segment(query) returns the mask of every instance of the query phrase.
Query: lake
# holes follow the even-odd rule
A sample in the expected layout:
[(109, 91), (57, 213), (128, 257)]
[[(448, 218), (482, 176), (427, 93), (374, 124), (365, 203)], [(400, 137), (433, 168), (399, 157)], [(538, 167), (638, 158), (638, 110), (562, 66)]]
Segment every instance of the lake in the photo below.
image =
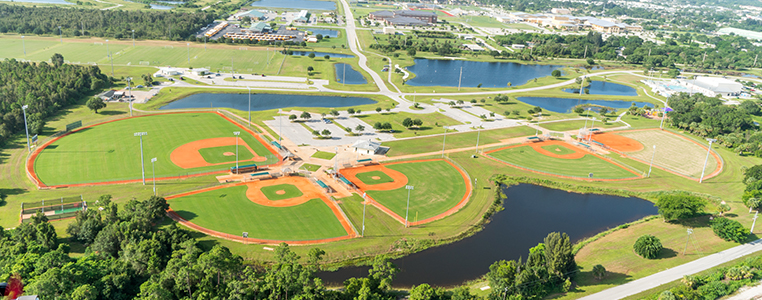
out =
[[(526, 259), (530, 248), (543, 241), (549, 232), (566, 232), (573, 243), (619, 225), (657, 214), (657, 209), (652, 203), (642, 199), (603, 195), (579, 194), (528, 184), (521, 184), (503, 189), (505, 194), (504, 210), (494, 215), (490, 223), (486, 224), (483, 230), (475, 235), (454, 243), (422, 251), (393, 261), (401, 270), (393, 282), (394, 287), (406, 287), (426, 283), (437, 286), (453, 286), (461, 284), (465, 281), (475, 279), (489, 272), (489, 266), (494, 262), (502, 259), (509, 260)], [(369, 267), (347, 267), (334, 272), (323, 272), (318, 275), (327, 283), (338, 284), (351, 277), (367, 277)]]
[(331, 1), (300, 0), (260, 0), (252, 3), (251, 6), (263, 7), (278, 8), (303, 9), (312, 10), (336, 10), (335, 2)]
[(335, 38), (339, 36), (339, 31), (331, 29), (317, 28), (299, 28), (300, 30), (309, 31), (313, 35), (321, 34), (325, 37), (327, 36), (331, 38)]
[[(369, 98), (355, 97), (325, 96), (311, 95), (269, 94), (259, 94), (251, 93), (251, 111), (257, 111), (295, 107), (344, 107), (376, 103)], [(249, 99), (248, 93), (240, 94), (216, 93), (199, 93), (169, 103), (161, 107), (160, 110), (199, 108), (217, 108), (222, 107), (248, 111)]]
[[(340, 83), (348, 84), (352, 85), (353, 84), (366, 84), (367, 82), (361, 73), (354, 69), (353, 69), (352, 65), (342, 63), (334, 64), (336, 76), (336, 81)], [(346, 69), (346, 75), (345, 71)]]
[(462, 66), (462, 74), (461, 87), (476, 87), (480, 84), (486, 88), (507, 88), (508, 81), (514, 86), (522, 85), (535, 78), (550, 76), (553, 70), (563, 68), (559, 65), (530, 65), (507, 62), (482, 62), (459, 60), (440, 60), (416, 58), (413, 65), (406, 68), (417, 76), (405, 82), (408, 86), (442, 86), (457, 87)]
[(534, 106), (538, 106), (548, 111), (560, 113), (569, 113), (576, 105), (588, 104), (605, 106), (610, 108), (619, 109), (625, 109), (631, 107), (633, 102), (639, 107), (643, 107), (647, 105), (653, 108), (653, 104), (644, 102), (626, 101), (591, 100), (586, 100), (570, 98), (537, 97), (536, 97), (517, 97), (518, 100), (527, 104)]
[[(601, 81), (592, 81), (589, 85), (584, 87), (589, 89), (589, 94), (598, 95), (628, 96), (638, 96), (636, 89), (629, 86), (610, 82)], [(570, 93), (579, 94), (580, 90), (577, 88), (572, 88), (570, 89), (564, 89), (564, 91)]]
[(321, 52), (309, 51), (293, 51), (292, 55), (297, 56), (308, 56), (310, 52), (311, 53), (315, 53), (316, 57), (320, 57), (321, 58), (325, 56), (325, 55), (329, 55), (332, 58), (353, 58), (354, 56), (355, 55), (336, 53)]

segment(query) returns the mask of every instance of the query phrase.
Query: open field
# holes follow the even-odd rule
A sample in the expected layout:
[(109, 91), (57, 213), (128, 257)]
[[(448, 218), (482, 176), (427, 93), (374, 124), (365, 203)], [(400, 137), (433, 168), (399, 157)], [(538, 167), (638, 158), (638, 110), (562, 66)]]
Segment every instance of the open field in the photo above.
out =
[[(702, 170), (707, 154), (707, 149), (693, 141), (672, 133), (654, 129), (655, 130), (642, 130), (618, 132), (616, 134), (636, 141), (643, 145), (642, 150), (634, 152), (627, 152), (624, 149), (625, 154), (642, 161), (649, 162), (653, 155), (654, 165), (669, 169), (680, 174), (694, 178), (698, 178), (701, 174)], [(717, 169), (719, 163), (716, 157), (710, 154), (706, 167), (706, 175), (711, 174)], [(593, 137), (595, 139), (605, 143), (605, 136), (602, 138)], [(617, 149), (617, 145), (611, 145), (612, 148)], [(654, 155), (654, 145), (656, 150)]]
[[(422, 153), (441, 151), (444, 135), (437, 135), (439, 136), (423, 137), (409, 140), (405, 140), (386, 142), (382, 145), (390, 147), (388, 155), (393, 157), (398, 156)], [(534, 135), (537, 131), (532, 128), (524, 126), (518, 126), (503, 129), (483, 130), (479, 133), (480, 145), (499, 143), (503, 140), (519, 137)], [(447, 134), (445, 147), (447, 150), (468, 147), (476, 147), (477, 132), (470, 132), (458, 133), (448, 132)]]
[[(420, 135), (428, 135), (444, 133), (444, 126), (459, 125), (463, 123), (439, 113), (423, 114), (415, 114), (404, 112), (394, 113), (396, 112), (386, 113), (362, 115), (355, 116), (372, 126), (377, 122), (383, 123), (388, 122), (392, 125), (393, 135), (398, 138), (409, 137)], [(417, 128), (413, 127), (409, 129), (404, 127), (402, 123), (405, 118), (418, 119), (422, 120), (423, 125)]]
[(236, 160), (245, 161), (250, 160), (254, 158), (254, 154), (249, 151), (244, 147), (240, 147), (245, 151), (239, 151), (237, 159), (235, 153), (237, 152), (236, 146), (220, 146), (222, 147), (217, 147), (198, 149), (199, 152), (206, 162), (213, 164), (235, 162)]
[(34, 170), (45, 185), (54, 185), (136, 179), (141, 178), (141, 155), (140, 140), (132, 133), (144, 131), (149, 133), (143, 139), (144, 160), (146, 164), (146, 171), (150, 171), (150, 159), (156, 156), (156, 177), (177, 176), (194, 172), (221, 170), (234, 165), (230, 163), (189, 169), (184, 169), (173, 162), (171, 155), (177, 147), (200, 140), (230, 136), (235, 131), (243, 131), (240, 139), (258, 155), (268, 159), (257, 164), (266, 164), (278, 162), (277, 158), (273, 156), (268, 147), (237, 125), (214, 113), (187, 113), (158, 115), (125, 119), (82, 129), (57, 140), (41, 150), (34, 164)]
[(541, 142), (537, 143), (505, 147), (484, 153), (511, 165), (553, 175), (577, 178), (590, 178), (588, 174), (593, 173), (593, 179), (628, 179), (635, 178), (639, 176), (631, 171), (597, 156), (563, 142)]
[(243, 185), (219, 189), (169, 200), (170, 206), (181, 217), (195, 224), (209, 229), (236, 236), (240, 236), (242, 232), (248, 232), (250, 238), (273, 240), (313, 240), (343, 236), (347, 234), (329, 207), (320, 199), (312, 199), (302, 204), (288, 207), (273, 207), (265, 206), (252, 202), (247, 196), (247, 186)]
[(322, 159), (329, 160), (333, 159), (336, 155), (336, 153), (322, 151), (318, 151), (315, 153), (310, 157)]
[(586, 125), (590, 128), (601, 128), (605, 129), (608, 128), (621, 127), (626, 125), (619, 123), (604, 123), (599, 120), (595, 121), (594, 127), (590, 127), (594, 125), (593, 124), (592, 120), (587, 121), (583, 120), (575, 120), (571, 121), (554, 122), (538, 124), (542, 127), (548, 129), (552, 131), (565, 131), (578, 130), (582, 128)]

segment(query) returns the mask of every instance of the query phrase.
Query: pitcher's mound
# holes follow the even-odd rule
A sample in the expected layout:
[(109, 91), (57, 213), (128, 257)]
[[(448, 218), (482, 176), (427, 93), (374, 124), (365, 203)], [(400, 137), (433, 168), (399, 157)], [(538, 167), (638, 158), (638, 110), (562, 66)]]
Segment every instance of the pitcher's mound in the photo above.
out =
[(559, 148), (555, 148), (555, 151), (560, 152), (561, 152), (561, 149)]
[(226, 156), (235, 156), (235, 153), (231, 152), (224, 152), (223, 155)]
[(379, 180), (382, 178), (379, 176), (372, 176), (371, 178), (374, 180)]
[(279, 190), (275, 192), (277, 195), (283, 195), (287, 192), (284, 190)]

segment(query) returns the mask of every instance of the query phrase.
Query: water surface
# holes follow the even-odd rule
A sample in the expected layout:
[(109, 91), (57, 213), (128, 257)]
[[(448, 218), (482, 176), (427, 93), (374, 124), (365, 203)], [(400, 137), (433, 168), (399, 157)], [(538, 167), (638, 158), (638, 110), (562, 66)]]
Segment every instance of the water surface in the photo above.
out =
[(339, 36), (339, 31), (331, 29), (317, 28), (300, 28), (300, 30), (308, 31), (312, 32), (312, 35), (322, 34), (325, 38), (327, 36), (331, 38), (335, 38)]
[[(579, 194), (527, 184), (522, 184), (503, 189), (507, 197), (504, 204), (505, 210), (497, 213), (482, 231), (469, 238), (450, 244), (416, 253), (393, 261), (401, 270), (392, 284), (396, 287), (407, 287), (424, 283), (440, 286), (452, 286), (475, 279), (489, 271), (489, 265), (498, 260), (516, 260), (522, 257), (526, 259), (529, 249), (537, 245), (550, 232), (566, 232), (574, 242), (622, 224), (640, 219), (646, 216), (657, 214), (657, 210), (652, 203), (642, 199), (603, 195)], [(318, 275), (326, 282), (335, 284), (340, 283), (351, 277), (367, 277), (369, 267), (349, 267), (333, 272), (324, 272)]]
[(634, 102), (637, 107), (643, 107), (647, 105), (653, 108), (653, 104), (644, 102), (626, 101), (593, 100), (588, 100), (569, 98), (537, 97), (517, 97), (518, 100), (527, 104), (534, 106), (539, 106), (545, 110), (560, 113), (570, 113), (575, 106), (585, 104), (589, 104), (605, 106), (610, 108), (621, 109), (629, 108)]
[(349, 84), (363, 84), (367, 83), (366, 79), (363, 77), (362, 73), (358, 72), (357, 70), (353, 69), (352, 65), (342, 63), (334, 64), (336, 76), (336, 81), (340, 83)]
[[(628, 96), (638, 96), (636, 89), (629, 86), (610, 82), (600, 81), (591, 81), (587, 87), (589, 94), (598, 95)], [(577, 88), (571, 88), (569, 89), (564, 89), (564, 91), (570, 93), (579, 94), (581, 89)], [(583, 92), (584, 94), (584, 87)]]
[[(310, 95), (268, 94), (259, 94), (251, 93), (251, 110), (256, 111), (285, 108), (294, 107), (343, 107), (376, 103), (369, 98), (355, 97), (326, 96)], [(249, 97), (248, 93), (240, 94), (216, 93), (199, 93), (169, 103), (159, 108), (162, 110), (174, 109), (207, 108), (223, 107), (247, 111), (249, 108)]]
[(412, 86), (444, 86), (457, 87), (462, 69), (461, 87), (476, 87), (480, 84), (486, 88), (507, 88), (509, 82), (514, 86), (522, 85), (536, 78), (550, 76), (553, 70), (563, 68), (558, 65), (530, 65), (507, 62), (482, 62), (459, 60), (440, 60), (416, 58), (413, 66), (408, 66), (407, 70), (413, 72), (416, 76), (405, 83)]
[(353, 58), (354, 56), (355, 55), (336, 53), (321, 52), (309, 51), (293, 51), (292, 55), (297, 56), (307, 56), (311, 53), (315, 53), (316, 57), (318, 58), (322, 58), (326, 55), (328, 55), (332, 58)]
[(335, 2), (331, 1), (300, 0), (260, 0), (252, 3), (251, 6), (263, 7), (282, 8), (300, 9), (317, 10), (336, 10)]

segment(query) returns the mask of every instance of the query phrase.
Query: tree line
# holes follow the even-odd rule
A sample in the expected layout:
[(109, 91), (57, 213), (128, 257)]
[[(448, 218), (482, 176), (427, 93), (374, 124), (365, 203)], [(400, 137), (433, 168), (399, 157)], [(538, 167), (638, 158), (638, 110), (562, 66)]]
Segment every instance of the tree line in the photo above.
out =
[(0, 146), (15, 133), (24, 131), (24, 113), (21, 107), (28, 105), (26, 112), (30, 135), (41, 133), (45, 124), (44, 120), (64, 108), (79, 101), (83, 96), (103, 88), (110, 84), (109, 78), (101, 72), (97, 66), (85, 66), (65, 64), (63, 56), (55, 53), (49, 62), (22, 62), (11, 58), (0, 62), (0, 93)]
[(216, 14), (207, 12), (185, 12), (142, 10), (104, 10), (75, 8), (67, 9), (62, 9), (58, 7), (32, 7), (0, 4), (0, 33), (12, 32), (22, 34), (44, 34), (57, 35), (62, 32), (66, 36), (91, 36), (120, 39), (132, 38), (132, 30), (134, 30), (135, 38), (146, 39), (183, 40), (191, 38), (198, 30), (214, 21)]

